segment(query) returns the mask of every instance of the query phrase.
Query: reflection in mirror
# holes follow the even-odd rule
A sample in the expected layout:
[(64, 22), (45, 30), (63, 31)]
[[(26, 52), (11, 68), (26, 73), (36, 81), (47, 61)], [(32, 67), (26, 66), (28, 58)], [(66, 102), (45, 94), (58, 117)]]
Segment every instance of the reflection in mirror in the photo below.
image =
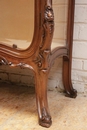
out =
[(34, 0), (0, 0), (0, 42), (4, 44), (9, 45), (16, 48), (17, 47), (21, 49), (25, 49), (25, 48), (29, 47), (30, 44), (32, 40), (34, 31)]
[(54, 17), (55, 26), (54, 27), (54, 34), (52, 43), (51, 48), (54, 49), (56, 47), (61, 46), (65, 46), (66, 45), (66, 41), (67, 27), (68, 12), (68, 0), (59, 0), (55, 1), (55, 0), (53, 2)]

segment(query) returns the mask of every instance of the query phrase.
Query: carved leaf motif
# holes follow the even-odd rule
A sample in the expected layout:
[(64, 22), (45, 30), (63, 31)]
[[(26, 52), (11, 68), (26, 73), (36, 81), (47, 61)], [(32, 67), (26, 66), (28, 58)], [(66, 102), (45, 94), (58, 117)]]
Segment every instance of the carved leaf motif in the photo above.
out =
[[(38, 66), (40, 69), (47, 69), (49, 65), (48, 66), (47, 61), (51, 51), (50, 48), (51, 43), (49, 44), (49, 48), (47, 44), (46, 46), (48, 40), (49, 43), (51, 38), (52, 40), (52, 36), (54, 28), (54, 17), (53, 10), (51, 6), (47, 6), (46, 4), (44, 14), (44, 18), (42, 27), (43, 29), (42, 34), (42, 38), (41, 43), (39, 49), (38, 57), (36, 57), (36, 59), (34, 61)], [(50, 40), (47, 35), (48, 33), (50, 36)]]
[(1, 56), (0, 59), (0, 65), (8, 65), (12, 67), (19, 67), (23, 69), (24, 68), (28, 68), (32, 70), (33, 70), (33, 67), (27, 64), (23, 63), (13, 64), (15, 63), (9, 62), (5, 59), (5, 58)]
[(45, 19), (46, 21), (53, 22), (54, 18), (54, 16), (52, 8), (49, 6), (47, 6), (45, 10)]

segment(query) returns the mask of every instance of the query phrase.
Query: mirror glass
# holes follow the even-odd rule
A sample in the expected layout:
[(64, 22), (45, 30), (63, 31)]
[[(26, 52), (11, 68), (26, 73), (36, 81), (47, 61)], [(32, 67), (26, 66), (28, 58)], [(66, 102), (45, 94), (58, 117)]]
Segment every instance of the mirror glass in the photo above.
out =
[(53, 49), (58, 46), (65, 46), (66, 45), (67, 31), (67, 26), (68, 12), (68, 0), (53, 0), (53, 4), (54, 16), (54, 24), (55, 22), (54, 29), (54, 34), (52, 43), (51, 48)]
[(29, 46), (32, 41), (34, 30), (34, 0), (0, 0), (0, 42), (7, 45), (21, 49), (25, 49)]

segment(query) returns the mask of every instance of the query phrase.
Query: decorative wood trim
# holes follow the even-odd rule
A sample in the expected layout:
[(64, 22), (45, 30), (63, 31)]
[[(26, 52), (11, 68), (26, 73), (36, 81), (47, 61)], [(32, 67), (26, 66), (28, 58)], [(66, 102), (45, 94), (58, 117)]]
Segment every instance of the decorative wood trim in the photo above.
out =
[(48, 73), (55, 59), (60, 56), (63, 56), (63, 79), (65, 90), (68, 96), (71, 97), (75, 97), (77, 96), (77, 92), (73, 89), (71, 81), (71, 71), (72, 51), (72, 44), (73, 32), (74, 12), (74, 8), (75, 0), (68, 0), (69, 4), (68, 13), (68, 18), (67, 45), (64, 47), (58, 47), (52, 51), (51, 50), (51, 45), (53, 36), (54, 28), (54, 15), (52, 7), (52, 0), (35, 0), (35, 21), (34, 34), (31, 45), (26, 49), (24, 50), (17, 50), (16, 46), (13, 46), (16, 48), (12, 48), (0, 43), (0, 65), (7, 65), (12, 67), (16, 67), (20, 66), (22, 68), (28, 68), (33, 70), (35, 74), (35, 78), (36, 86), (35, 84), (36, 94), (36, 98), (37, 108), (38, 112), (39, 124), (45, 127), (50, 127), (50, 126), (52, 123), (51, 117), (49, 111), (47, 99), (47, 83)]
[(49, 68), (49, 64), (48, 60), (49, 62), (49, 57), (51, 53), (51, 49), (50, 48), (52, 40), (54, 29), (54, 16), (52, 7), (51, 2), (51, 0), (49, 0), (45, 2), (44, 11), (44, 15), (41, 16), (43, 16), (41, 21), (43, 21), (42, 26), (42, 34), (41, 43), (39, 47), (39, 51), (38, 55), (34, 61), (36, 63), (40, 70), (47, 70)]

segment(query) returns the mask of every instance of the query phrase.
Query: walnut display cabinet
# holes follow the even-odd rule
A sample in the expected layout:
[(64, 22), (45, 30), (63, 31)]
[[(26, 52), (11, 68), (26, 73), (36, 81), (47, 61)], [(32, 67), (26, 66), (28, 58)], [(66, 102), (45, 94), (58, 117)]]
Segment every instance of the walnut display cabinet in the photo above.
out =
[[(38, 115), (39, 124), (44, 127), (48, 127), (52, 124), (52, 120), (49, 111), (47, 97), (47, 87), (48, 75), (51, 68), (55, 60), (58, 60), (55, 58), (62, 57), (63, 59), (63, 70), (62, 75), (63, 83), (65, 90), (66, 96), (73, 98), (77, 97), (77, 92), (73, 88), (71, 80), (71, 75), (72, 53), (72, 46), (73, 34), (74, 12), (75, 0), (61, 0), (62, 4), (63, 1), (65, 4), (63, 7), (67, 10), (60, 14), (63, 14), (66, 20), (61, 23), (64, 27), (66, 31), (64, 38), (65, 39), (59, 39), (59, 41), (54, 38), (54, 41), (53, 38), (55, 31), (56, 28), (59, 32), (56, 37), (61, 33), (61, 29), (58, 30), (56, 26), (55, 19), (59, 19), (54, 17), (57, 16), (55, 9), (54, 7), (54, 10), (52, 4), (54, 1), (57, 3), (57, 6), (59, 2), (60, 4), (60, 0), (55, 1), (48, 0), (0, 0), (0, 65), (7, 65), (10, 67), (14, 67), (27, 68), (31, 69), (34, 73), (35, 80), (36, 100)], [(63, 13), (68, 12), (65, 14)]]

